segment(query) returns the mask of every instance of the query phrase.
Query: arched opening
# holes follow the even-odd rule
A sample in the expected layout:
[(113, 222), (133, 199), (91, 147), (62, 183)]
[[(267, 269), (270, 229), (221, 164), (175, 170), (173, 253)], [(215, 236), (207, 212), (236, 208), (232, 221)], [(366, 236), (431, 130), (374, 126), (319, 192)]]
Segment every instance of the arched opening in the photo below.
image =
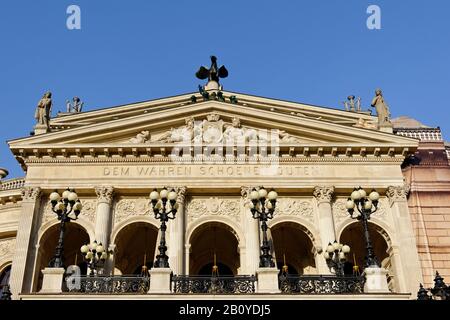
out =
[[(351, 250), (348, 256), (348, 260), (344, 272), (347, 274), (353, 274), (353, 266), (357, 266), (361, 273), (365, 267), (366, 252), (366, 248), (362, 224), (358, 222), (355, 222), (346, 227), (341, 234), (339, 242), (350, 246)], [(384, 267), (389, 268), (387, 264), (389, 256), (387, 252), (388, 244), (383, 236), (380, 234), (381, 228), (369, 222), (369, 235), (371, 240), (375, 255), (379, 263), (383, 265)]]
[(198, 227), (193, 233), (190, 240), (191, 248), (189, 269), (191, 275), (205, 275), (212, 276), (214, 263), (218, 266), (218, 275), (237, 275), (240, 264), (240, 258), (238, 248), (238, 240), (233, 229), (225, 224), (216, 222), (208, 222)]
[[(82, 274), (86, 274), (87, 267), (80, 252), (81, 246), (90, 242), (89, 236), (85, 229), (81, 225), (72, 222), (66, 224), (66, 229), (64, 241), (64, 266), (75, 265), (79, 266)], [(37, 279), (35, 288), (39, 291), (41, 290), (43, 276), (41, 271), (48, 266), (50, 261), (54, 256), (59, 237), (59, 224), (56, 224), (48, 229), (42, 236), (39, 243), (38, 255), (35, 273)]]
[(278, 269), (282, 270), (283, 265), (288, 265), (288, 274), (296, 275), (317, 274), (313, 250), (313, 243), (306, 232), (306, 228), (299, 224), (291, 222), (284, 222), (275, 225), (270, 229), (273, 241), (274, 251)]
[(158, 233), (158, 229), (150, 223), (142, 222), (136, 222), (127, 225), (120, 230), (115, 239), (115, 265), (114, 274), (117, 275), (124, 274), (122, 275), (140, 274), (145, 260), (145, 264), (149, 271), (152, 266), (155, 255), (156, 245)]
[(0, 276), (0, 297), (2, 296), (4, 288), (8, 285), (9, 285), (10, 276), (11, 272), (11, 265), (6, 266), (2, 271), (1, 269)]

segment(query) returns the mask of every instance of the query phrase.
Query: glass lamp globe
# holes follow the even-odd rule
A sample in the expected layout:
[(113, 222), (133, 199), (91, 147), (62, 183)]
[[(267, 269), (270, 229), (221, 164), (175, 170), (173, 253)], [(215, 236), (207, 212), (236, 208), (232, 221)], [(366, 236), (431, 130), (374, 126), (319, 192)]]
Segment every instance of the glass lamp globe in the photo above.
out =
[(354, 209), (355, 205), (354, 201), (350, 198), (349, 198), (346, 203), (346, 208), (347, 210)]
[(329, 254), (326, 250), (324, 253), (324, 257), (326, 260), (330, 259), (330, 255)]
[(260, 198), (265, 198), (267, 195), (267, 191), (263, 188), (262, 188), (258, 191), (259, 197)]
[(367, 194), (365, 190), (363, 189), (359, 189), (360, 197), (361, 198), (367, 197), (366, 196)]
[(254, 188), (250, 194), (250, 198), (253, 200), (255, 200), (259, 198), (259, 194), (257, 190), (256, 192), (256, 188), (255, 190)]
[(176, 200), (177, 196), (177, 193), (173, 190), (171, 191), (170, 191), (168, 195), (168, 199), (174, 201), (172, 200)]
[(336, 241), (335, 241), (332, 246), (333, 246), (334, 251), (335, 250), (339, 250), (339, 248), (340, 244)]
[(64, 203), (60, 202), (56, 204), (55, 209), (55, 210), (60, 211), (64, 211), (65, 207)]
[(82, 207), (82, 206), (81, 202), (77, 202), (74, 204), (74, 208), (72, 208), (76, 211), (81, 211)]
[(366, 210), (370, 210), (372, 207), (372, 202), (369, 198), (366, 202), (365, 200), (364, 207)]
[(106, 260), (108, 255), (106, 251), (104, 251), (101, 256), (100, 259), (105, 260)]
[(88, 252), (89, 250), (88, 246), (87, 245), (83, 245), (80, 250), (82, 254), (83, 253), (84, 254)]
[(165, 189), (165, 188), (161, 190), (160, 193), (160, 197), (163, 199), (167, 199), (168, 195), (168, 193), (169, 193), (167, 189)]
[(351, 194), (351, 199), (355, 201), (360, 199), (361, 197), (361, 196), (358, 190), (354, 190)]
[(150, 194), (150, 199), (153, 200), (157, 200), (159, 196), (159, 193), (155, 190), (157, 189), (153, 190)]
[(71, 191), (67, 189), (67, 190), (64, 191), (62, 195), (63, 200), (64, 199), (68, 199), (69, 195), (71, 192)]
[(61, 197), (60, 198), (59, 192), (58, 194), (55, 190), (55, 192), (52, 192), (49, 197), (51, 201), (59, 201)]
[(344, 260), (345, 258), (345, 253), (343, 252), (339, 252), (339, 258), (340, 260)]
[(96, 251), (99, 253), (100, 253), (104, 252), (104, 248), (102, 244), (101, 243), (96, 247)]
[(334, 250), (334, 246), (330, 243), (327, 247), (327, 251), (328, 253), (332, 253)]
[(76, 201), (78, 199), (78, 195), (74, 192), (70, 192), (68, 195), (67, 199), (70, 201)]
[(272, 190), (268, 193), (268, 198), (269, 200), (273, 200), (277, 199), (278, 194), (277, 193), (276, 191)]
[(350, 252), (350, 247), (348, 245), (344, 245), (342, 248), (342, 252), (344, 252), (346, 254)]
[(272, 203), (269, 201), (267, 201), (265, 205), (267, 209), (272, 209), (273, 207)]
[(379, 193), (374, 190), (372, 190), (372, 191), (369, 195), (369, 199), (372, 201), (378, 201), (380, 197)]

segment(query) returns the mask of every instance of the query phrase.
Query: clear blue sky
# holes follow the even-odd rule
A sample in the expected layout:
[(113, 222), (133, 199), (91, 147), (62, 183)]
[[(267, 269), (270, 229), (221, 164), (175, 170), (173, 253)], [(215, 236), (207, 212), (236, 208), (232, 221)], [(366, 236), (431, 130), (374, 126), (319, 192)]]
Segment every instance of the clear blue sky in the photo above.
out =
[[(381, 87), (394, 116), (409, 115), (431, 126), (441, 126), (446, 138), (450, 139), (449, 107), (450, 81), (450, 0), (412, 1), (373, 0), (257, 1), (241, 0), (207, 1), (132, 0), (126, 1), (74, 0), (4, 1), (0, 3), (0, 99), (2, 113), (0, 131), (0, 166), (10, 169), (10, 178), (24, 175), (6, 144), (6, 140), (26, 136), (33, 129), (35, 105), (47, 89), (53, 91), (55, 111), (64, 109), (66, 99), (78, 95), (85, 101), (87, 110), (174, 95), (195, 91), (200, 81), (193, 75), (200, 65), (209, 63), (209, 55), (215, 54), (231, 73), (222, 83), (227, 90), (338, 108), (349, 94), (361, 96), (365, 107), (369, 106), (375, 87)], [(81, 7), (82, 29), (69, 31), (66, 27), (66, 9), (71, 3)], [(380, 5), (382, 12), (382, 30), (368, 30), (366, 26), (367, 8), (371, 4)]]

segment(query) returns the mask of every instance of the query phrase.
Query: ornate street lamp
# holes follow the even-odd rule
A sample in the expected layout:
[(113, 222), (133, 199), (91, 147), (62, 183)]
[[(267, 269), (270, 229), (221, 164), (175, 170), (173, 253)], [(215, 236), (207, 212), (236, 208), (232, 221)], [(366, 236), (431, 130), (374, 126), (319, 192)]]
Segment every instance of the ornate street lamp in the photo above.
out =
[(168, 188), (164, 188), (159, 192), (155, 189), (150, 193), (150, 197), (152, 206), (154, 212), (155, 218), (160, 220), (161, 224), (160, 231), (161, 229), (161, 234), (160, 243), (158, 247), (159, 253), (156, 258), (154, 265), (155, 268), (169, 268), (168, 256), (166, 254), (167, 249), (165, 237), (165, 233), (167, 228), (166, 223), (171, 219), (175, 219), (176, 213), (178, 208), (178, 204), (176, 202), (177, 194), (173, 188), (170, 192), (166, 189)]
[(91, 270), (89, 275), (94, 277), (96, 268), (99, 264), (103, 266), (108, 256), (111, 252), (106, 251), (102, 244), (103, 243), (99, 243), (95, 240), (94, 242), (88, 245), (83, 245), (80, 250), (82, 254), (88, 265), (88, 268)]
[(370, 220), (370, 216), (377, 211), (378, 202), (380, 197), (379, 193), (374, 190), (367, 196), (366, 191), (360, 187), (354, 189), (347, 201), (346, 207), (352, 219), (356, 219), (362, 222), (367, 254), (365, 264), (366, 267), (381, 267), (377, 260), (375, 256), (369, 233), (368, 220)]
[(276, 204), (277, 193), (272, 189), (269, 193), (262, 187), (257, 191), (254, 187), (250, 194), (251, 203), (250, 207), (253, 219), (258, 219), (261, 223), (261, 228), (263, 235), (263, 239), (261, 247), (262, 254), (260, 256), (260, 261), (259, 266), (267, 268), (270, 267), (275, 267), (275, 264), (270, 253), (270, 248), (267, 236), (267, 228), (268, 230), (267, 221), (273, 218), (274, 213)]
[(334, 269), (336, 276), (343, 277), (344, 275), (344, 267), (346, 259), (346, 254), (350, 252), (350, 248), (348, 245), (344, 245), (336, 241), (335, 240), (333, 244), (329, 243), (325, 252), (324, 251), (324, 256), (326, 260), (329, 267)]
[[(56, 190), (50, 194), (50, 199), (52, 207), (52, 211), (57, 215), (58, 220), (60, 220), (60, 231), (58, 243), (56, 248), (54, 257), (50, 260), (49, 266), (55, 268), (60, 268), (64, 267), (64, 247), (65, 225), (69, 222), (77, 219), (82, 209), (82, 205), (75, 190), (68, 189), (63, 192), (61, 196)], [(72, 212), (74, 215), (71, 216)]]

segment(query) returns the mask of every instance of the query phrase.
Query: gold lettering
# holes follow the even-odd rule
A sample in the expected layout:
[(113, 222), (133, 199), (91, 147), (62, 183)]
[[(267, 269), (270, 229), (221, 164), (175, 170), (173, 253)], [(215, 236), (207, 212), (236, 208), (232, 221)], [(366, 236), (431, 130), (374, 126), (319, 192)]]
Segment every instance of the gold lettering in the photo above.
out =
[(110, 169), (106, 167), (105, 169), (104, 167), (104, 175), (107, 176), (111, 174)]

